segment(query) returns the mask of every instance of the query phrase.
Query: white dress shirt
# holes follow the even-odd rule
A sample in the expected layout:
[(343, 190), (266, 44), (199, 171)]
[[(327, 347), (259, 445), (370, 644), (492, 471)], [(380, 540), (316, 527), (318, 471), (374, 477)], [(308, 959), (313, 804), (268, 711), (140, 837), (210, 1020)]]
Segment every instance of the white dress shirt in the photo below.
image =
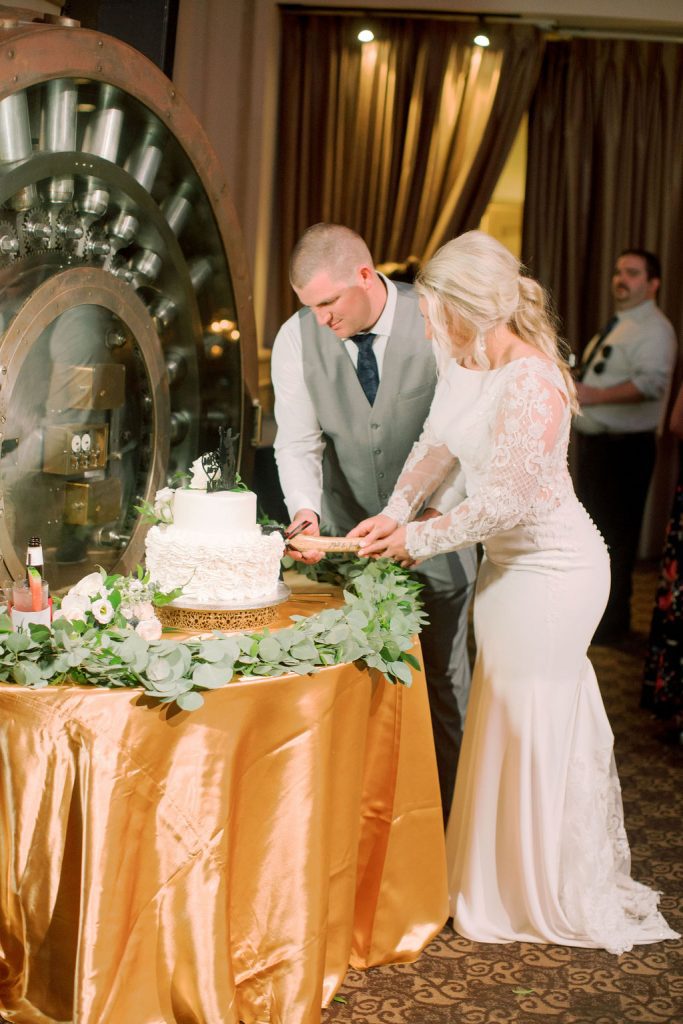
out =
[[(647, 300), (637, 306), (617, 313), (618, 321), (601, 344), (583, 378), (583, 383), (592, 387), (605, 388), (631, 381), (645, 397), (640, 402), (608, 403), (585, 406), (574, 422), (575, 430), (583, 434), (645, 432), (658, 430), (665, 412), (677, 351), (676, 337), (673, 326), (652, 300)], [(608, 345), (609, 353), (606, 357), (602, 354)]]

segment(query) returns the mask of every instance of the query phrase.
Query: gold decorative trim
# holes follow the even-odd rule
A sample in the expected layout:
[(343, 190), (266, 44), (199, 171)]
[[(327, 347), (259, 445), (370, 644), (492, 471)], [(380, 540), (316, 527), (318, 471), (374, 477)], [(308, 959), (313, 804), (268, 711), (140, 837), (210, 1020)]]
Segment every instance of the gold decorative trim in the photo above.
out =
[(237, 631), (261, 629), (271, 624), (277, 617), (277, 605), (248, 609), (192, 609), (168, 605), (156, 608), (156, 613), (163, 626), (191, 632), (226, 631)]

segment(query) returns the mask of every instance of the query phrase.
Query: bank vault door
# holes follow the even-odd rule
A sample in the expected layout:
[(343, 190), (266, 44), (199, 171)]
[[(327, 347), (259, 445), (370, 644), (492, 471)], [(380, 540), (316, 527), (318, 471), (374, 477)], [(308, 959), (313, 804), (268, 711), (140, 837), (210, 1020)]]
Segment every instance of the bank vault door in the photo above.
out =
[(255, 339), (245, 264), (238, 228), (221, 173), (198, 124), (166, 78), (150, 62), (123, 43), (56, 18), (56, 24), (24, 24), (17, 18), (0, 24), (0, 230), (0, 547), (6, 575), (21, 576), (27, 540), (33, 533), (42, 536), (48, 575), (54, 590), (69, 584), (97, 564), (124, 573), (142, 559), (145, 529), (135, 509), (214, 441), (219, 423), (243, 434), (244, 379), (255, 375)]

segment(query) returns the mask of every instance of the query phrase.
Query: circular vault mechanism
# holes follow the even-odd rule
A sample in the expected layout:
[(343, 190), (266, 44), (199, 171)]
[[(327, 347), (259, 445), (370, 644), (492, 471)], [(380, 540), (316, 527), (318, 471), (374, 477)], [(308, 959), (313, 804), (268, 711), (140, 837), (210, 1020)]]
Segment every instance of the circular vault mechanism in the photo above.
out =
[(149, 61), (120, 41), (64, 23), (27, 23), (7, 16), (0, 20), (0, 547), (7, 577), (21, 576), (28, 537), (38, 533), (43, 540), (47, 575), (54, 589), (63, 588), (99, 564), (109, 571), (128, 572), (142, 557), (145, 528), (136, 509), (215, 441), (218, 425), (225, 424), (245, 436), (243, 394), (256, 395), (256, 349), (248, 283), (238, 227), (218, 165), (197, 122), (171, 84)]

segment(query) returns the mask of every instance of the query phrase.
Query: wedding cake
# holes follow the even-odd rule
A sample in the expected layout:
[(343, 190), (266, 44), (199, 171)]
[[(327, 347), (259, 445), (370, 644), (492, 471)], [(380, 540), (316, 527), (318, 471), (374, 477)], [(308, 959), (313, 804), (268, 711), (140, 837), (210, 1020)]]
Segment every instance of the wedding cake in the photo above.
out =
[(149, 530), (146, 539), (146, 565), (152, 581), (163, 591), (182, 588), (181, 602), (213, 607), (252, 603), (272, 597), (277, 591), (284, 540), (280, 533), (263, 534), (256, 520), (256, 494), (247, 490), (211, 489), (207, 466), (211, 466), (212, 453), (195, 460), (191, 468), (192, 479), (188, 488), (167, 488), (157, 493), (154, 506), (160, 522)]

